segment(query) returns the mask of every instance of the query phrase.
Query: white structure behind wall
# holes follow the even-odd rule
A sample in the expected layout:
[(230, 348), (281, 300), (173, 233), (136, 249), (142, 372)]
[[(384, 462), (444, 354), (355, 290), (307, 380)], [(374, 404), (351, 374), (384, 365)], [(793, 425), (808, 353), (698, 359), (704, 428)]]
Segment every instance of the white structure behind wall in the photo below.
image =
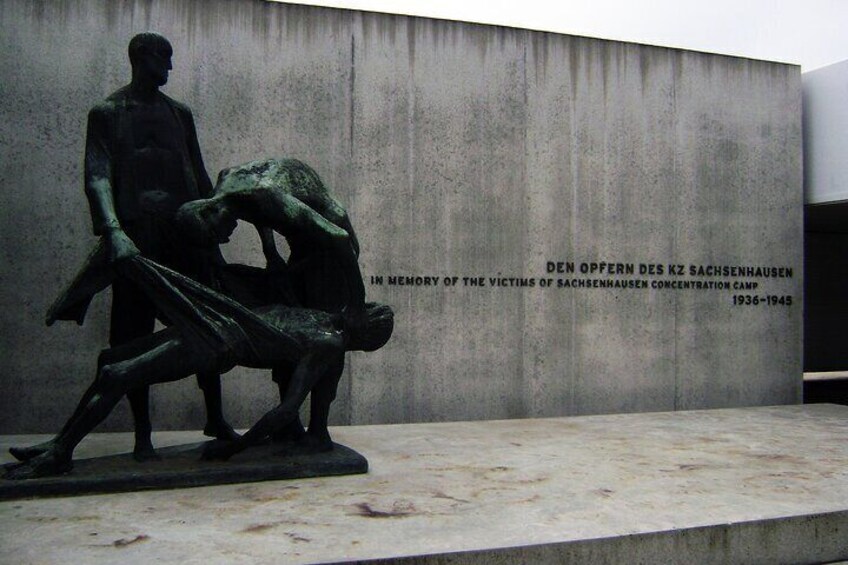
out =
[(848, 60), (802, 74), (804, 135), (804, 172), (805, 202), (809, 204), (820, 204), (848, 200)]

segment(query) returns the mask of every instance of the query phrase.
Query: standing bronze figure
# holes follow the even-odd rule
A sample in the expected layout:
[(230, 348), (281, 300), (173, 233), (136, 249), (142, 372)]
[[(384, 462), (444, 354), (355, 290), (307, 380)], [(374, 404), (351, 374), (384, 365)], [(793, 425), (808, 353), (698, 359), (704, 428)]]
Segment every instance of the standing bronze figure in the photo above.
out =
[[(187, 246), (173, 223), (178, 207), (189, 200), (211, 195), (212, 186), (202, 159), (192, 114), (189, 108), (163, 94), (159, 89), (167, 83), (172, 64), (173, 49), (167, 39), (156, 33), (147, 32), (134, 36), (129, 43), (128, 52), (132, 70), (131, 82), (94, 106), (89, 112), (85, 148), (84, 187), (89, 203), (94, 234), (102, 237), (110, 265), (141, 253), (146, 257), (202, 282), (212, 284), (213, 263), (221, 257), (216, 247), (198, 248)], [(107, 281), (113, 286), (109, 344), (114, 348), (152, 333), (158, 314), (156, 305), (128, 279), (116, 277)], [(127, 392), (135, 424), (134, 456), (137, 460), (156, 459), (151, 439), (152, 428), (149, 414), (149, 389), (143, 386)], [(219, 374), (203, 374), (196, 376), (204, 395), (207, 413), (206, 434), (221, 439), (232, 439), (238, 436), (224, 419)], [(11, 450), (16, 458), (27, 459), (49, 448), (49, 444)], [(81, 308), (64, 313), (61, 319), (74, 319), (81, 324), (88, 303), (85, 299)], [(47, 324), (56, 320), (50, 313)]]

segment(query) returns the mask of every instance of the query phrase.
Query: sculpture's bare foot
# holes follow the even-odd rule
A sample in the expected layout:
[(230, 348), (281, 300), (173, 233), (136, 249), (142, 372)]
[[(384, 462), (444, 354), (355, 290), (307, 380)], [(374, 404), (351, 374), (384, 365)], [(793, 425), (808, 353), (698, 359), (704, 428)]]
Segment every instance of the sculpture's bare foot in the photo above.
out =
[(208, 421), (203, 431), (204, 435), (220, 440), (227, 441), (235, 441), (241, 437), (226, 421), (221, 420), (217, 422)]
[(281, 430), (271, 433), (271, 438), (273, 442), (278, 443), (284, 442), (299, 441), (306, 435), (306, 431), (299, 421), (294, 421), (284, 427)]
[(72, 463), (70, 457), (61, 457), (56, 454), (55, 450), (49, 450), (27, 461), (14, 465), (7, 470), (4, 477), (11, 480), (22, 480), (53, 476), (64, 474), (69, 472), (72, 468)]
[(133, 458), (138, 462), (157, 461), (162, 459), (156, 452), (149, 438), (145, 441), (137, 438), (133, 452)]
[(214, 441), (208, 443), (204, 448), (201, 457), (204, 460), (217, 460), (224, 461), (228, 460), (234, 455), (242, 450), (241, 443), (233, 441), (229, 442), (219, 441)]
[(333, 449), (333, 443), (328, 433), (313, 433), (307, 432), (304, 436), (297, 441), (296, 448), (295, 450), (300, 453), (318, 453), (330, 451)]
[(31, 446), (25, 447), (12, 447), (8, 449), (11, 455), (20, 461), (28, 461), (50, 450), (54, 445), (54, 440), (50, 440), (45, 442)]

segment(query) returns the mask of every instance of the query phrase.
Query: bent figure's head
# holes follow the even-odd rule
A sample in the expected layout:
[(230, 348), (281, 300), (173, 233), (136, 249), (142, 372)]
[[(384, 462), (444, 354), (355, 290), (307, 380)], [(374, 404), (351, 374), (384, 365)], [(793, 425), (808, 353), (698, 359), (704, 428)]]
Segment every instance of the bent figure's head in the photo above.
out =
[(227, 243), (237, 225), (237, 220), (229, 210), (223, 200), (212, 198), (187, 202), (180, 207), (175, 216), (175, 221), (181, 231), (196, 245), (204, 246)]
[(128, 53), (133, 72), (133, 79), (147, 81), (158, 87), (166, 84), (168, 80), (168, 74), (172, 67), (172, 60), (173, 50), (169, 41), (160, 34), (152, 32), (144, 32), (133, 37), (128, 46)]
[(366, 322), (359, 332), (350, 332), (349, 337), (348, 349), (370, 352), (379, 349), (385, 345), (393, 333), (393, 310), (387, 305), (376, 303), (365, 303)]

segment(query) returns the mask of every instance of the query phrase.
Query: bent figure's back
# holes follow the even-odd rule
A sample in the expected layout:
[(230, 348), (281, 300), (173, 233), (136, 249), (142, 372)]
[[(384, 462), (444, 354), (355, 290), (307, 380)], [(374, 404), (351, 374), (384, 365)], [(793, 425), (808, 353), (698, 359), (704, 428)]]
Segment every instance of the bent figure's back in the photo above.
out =
[(296, 159), (288, 158), (272, 159), (257, 160), (225, 169), (220, 172), (215, 189), (216, 195), (226, 195), (267, 190), (280, 192), (291, 195), (334, 223), (334, 219), (341, 207), (332, 197), (316, 172), (311, 167)]
[[(346, 211), (342, 205), (334, 199), (314, 169), (299, 160), (291, 158), (272, 158), (253, 161), (222, 170), (218, 178), (215, 189), (215, 198), (222, 198), (235, 202), (252, 202), (254, 206), (273, 194), (283, 194), (300, 202), (332, 224), (346, 231), (350, 237), (355, 253), (359, 251), (357, 238)], [(286, 238), (291, 252), (288, 259), (293, 288), (303, 306), (328, 311), (339, 311), (351, 301), (344, 280), (345, 274), (339, 268), (338, 260), (306, 234), (293, 230), (280, 231)]]

